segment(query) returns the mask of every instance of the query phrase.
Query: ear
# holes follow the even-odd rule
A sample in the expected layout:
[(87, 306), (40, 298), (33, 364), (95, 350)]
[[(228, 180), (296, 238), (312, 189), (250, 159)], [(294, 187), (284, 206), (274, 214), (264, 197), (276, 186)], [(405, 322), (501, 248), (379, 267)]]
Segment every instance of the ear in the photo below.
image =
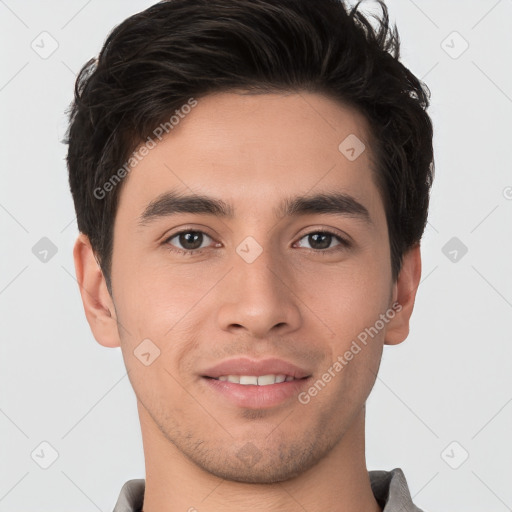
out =
[(395, 345), (404, 341), (407, 337), (409, 333), (409, 321), (412, 314), (417, 290), (419, 285), (421, 274), (421, 260), (420, 247), (419, 242), (405, 253), (402, 260), (402, 267), (393, 290), (393, 304), (397, 303), (395, 310), (395, 316), (388, 324), (386, 331), (385, 344), (390, 345)]
[(114, 305), (107, 288), (105, 279), (96, 258), (88, 237), (81, 232), (75, 243), (73, 253), (76, 274), (86, 317), (94, 337), (98, 343), (106, 347), (120, 347), (120, 341)]

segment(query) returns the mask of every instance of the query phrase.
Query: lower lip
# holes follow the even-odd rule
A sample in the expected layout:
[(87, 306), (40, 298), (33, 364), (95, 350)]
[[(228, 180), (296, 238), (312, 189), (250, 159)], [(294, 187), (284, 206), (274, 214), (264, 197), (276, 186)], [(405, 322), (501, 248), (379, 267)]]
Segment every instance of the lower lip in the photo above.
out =
[(254, 385), (245, 385), (203, 377), (203, 379), (208, 387), (228, 400), (233, 404), (239, 407), (254, 409), (264, 409), (276, 406), (299, 394), (301, 390), (309, 383), (310, 377), (291, 381), (262, 386)]

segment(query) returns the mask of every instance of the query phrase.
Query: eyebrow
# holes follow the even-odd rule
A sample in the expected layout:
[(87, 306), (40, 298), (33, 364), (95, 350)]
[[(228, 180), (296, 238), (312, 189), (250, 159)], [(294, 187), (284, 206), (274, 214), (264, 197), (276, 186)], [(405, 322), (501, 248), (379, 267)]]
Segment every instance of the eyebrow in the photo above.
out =
[[(146, 225), (155, 220), (180, 213), (197, 214), (205, 214), (230, 219), (234, 217), (234, 208), (228, 203), (222, 200), (202, 195), (184, 195), (173, 191), (169, 191), (162, 194), (150, 202), (138, 219), (138, 225)], [(373, 224), (367, 208), (350, 195), (343, 193), (320, 193), (311, 195), (296, 196), (284, 199), (280, 205), (273, 210), (276, 217), (285, 217), (310, 214), (334, 214), (353, 217), (357, 218), (369, 224)]]

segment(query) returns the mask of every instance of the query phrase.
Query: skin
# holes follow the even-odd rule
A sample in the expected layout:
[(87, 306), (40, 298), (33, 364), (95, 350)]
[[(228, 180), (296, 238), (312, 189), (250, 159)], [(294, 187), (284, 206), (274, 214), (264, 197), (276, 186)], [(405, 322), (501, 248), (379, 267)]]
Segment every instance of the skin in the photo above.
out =
[[(87, 318), (96, 340), (105, 347), (120, 347), (137, 400), (146, 462), (145, 512), (316, 511), (381, 511), (372, 493), (365, 461), (365, 402), (375, 382), (384, 344), (397, 344), (406, 339), (421, 272), (419, 245), (406, 252), (398, 280), (392, 281), (388, 234), (383, 201), (375, 183), (368, 127), (365, 118), (356, 111), (319, 94), (305, 93), (246, 95), (229, 92), (198, 99), (198, 105), (125, 177), (115, 220), (112, 266), (112, 298), (86, 235), (80, 234), (74, 249), (75, 266)], [(243, 409), (226, 402), (206, 385), (199, 372), (230, 357), (245, 356), (255, 359), (279, 357), (308, 370), (316, 381), (363, 331), (372, 325), (397, 301), (402, 309), (307, 405), (294, 398), (269, 409)], [(155, 219), (142, 226), (137, 221), (147, 205), (164, 191), (209, 195), (229, 203), (235, 211), (232, 219), (204, 214), (181, 213)], [(285, 197), (333, 191), (349, 194), (369, 210), (371, 224), (355, 216), (314, 213), (278, 218), (274, 210)], [(190, 255), (171, 251), (185, 248), (179, 237), (170, 237), (183, 228), (206, 233), (200, 254)], [(354, 161), (349, 161), (337, 147), (351, 133), (366, 144), (366, 150)], [(162, 351), (150, 366), (144, 366), (133, 352), (147, 337)], [(252, 263), (246, 262), (235, 250), (250, 235), (264, 250)], [(351, 241), (351, 246), (340, 245), (335, 236), (322, 247), (305, 235), (328, 230)], [(261, 457), (254, 465), (238, 455), (249, 441)]]

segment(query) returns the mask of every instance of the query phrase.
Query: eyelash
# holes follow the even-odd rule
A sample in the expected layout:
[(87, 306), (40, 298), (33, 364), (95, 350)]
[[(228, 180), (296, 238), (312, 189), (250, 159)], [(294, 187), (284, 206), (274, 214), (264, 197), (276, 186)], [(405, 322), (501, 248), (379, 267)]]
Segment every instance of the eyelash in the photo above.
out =
[[(301, 236), (300, 240), (312, 234), (321, 234), (330, 235), (338, 241), (339, 245), (326, 249), (316, 249), (304, 248), (307, 250), (316, 254), (327, 255), (332, 254), (332, 251), (343, 250), (352, 246), (351, 242), (343, 238), (339, 235), (329, 230), (314, 230)], [(185, 229), (173, 234), (164, 240), (163, 244), (167, 246), (167, 248), (170, 252), (190, 256), (198, 255), (209, 247), (198, 249), (190, 249), (192, 250), (181, 249), (171, 245), (169, 241), (184, 233), (199, 233), (205, 235), (213, 240), (213, 238), (203, 231), (190, 229)]]

